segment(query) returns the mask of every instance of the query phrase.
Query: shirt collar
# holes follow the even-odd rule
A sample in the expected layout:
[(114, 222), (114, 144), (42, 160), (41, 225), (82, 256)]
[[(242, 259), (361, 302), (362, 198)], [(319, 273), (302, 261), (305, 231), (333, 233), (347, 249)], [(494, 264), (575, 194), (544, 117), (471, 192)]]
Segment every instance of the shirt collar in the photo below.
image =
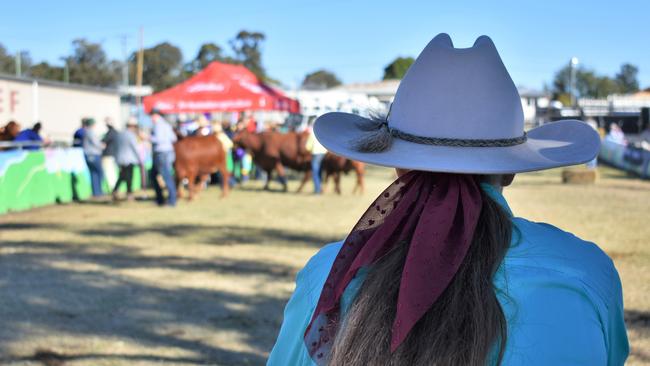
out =
[(491, 198), (501, 206), (509, 215), (509, 216), (513, 216), (512, 210), (510, 208), (505, 198), (502, 194), (498, 189), (492, 185), (487, 183), (481, 183), (480, 185), (484, 192)]

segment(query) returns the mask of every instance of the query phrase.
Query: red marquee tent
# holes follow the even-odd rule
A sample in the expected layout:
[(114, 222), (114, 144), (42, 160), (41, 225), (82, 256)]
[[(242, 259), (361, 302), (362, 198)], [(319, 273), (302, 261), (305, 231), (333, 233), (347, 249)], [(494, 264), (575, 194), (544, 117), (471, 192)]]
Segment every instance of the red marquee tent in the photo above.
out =
[(154, 107), (164, 113), (197, 113), (219, 111), (275, 110), (299, 113), (299, 102), (285, 95), (280, 90), (270, 87), (259, 80), (253, 73), (243, 66), (221, 63), (216, 61), (211, 63), (204, 69), (189, 79), (175, 86), (144, 98), (144, 109), (148, 114)]

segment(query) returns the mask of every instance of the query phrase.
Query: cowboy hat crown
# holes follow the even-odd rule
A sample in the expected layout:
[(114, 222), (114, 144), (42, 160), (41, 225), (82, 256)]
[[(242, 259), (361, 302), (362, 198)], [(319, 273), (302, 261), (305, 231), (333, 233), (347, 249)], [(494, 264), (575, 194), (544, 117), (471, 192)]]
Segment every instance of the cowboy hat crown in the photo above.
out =
[(519, 94), (502, 61), (491, 39), (486, 36), (479, 37), (471, 48), (455, 49), (449, 35), (441, 33), (430, 41), (403, 78), (396, 93), (388, 121), (390, 127), (413, 135), (440, 138), (463, 139), (504, 139), (521, 137), (524, 130), (524, 117)]

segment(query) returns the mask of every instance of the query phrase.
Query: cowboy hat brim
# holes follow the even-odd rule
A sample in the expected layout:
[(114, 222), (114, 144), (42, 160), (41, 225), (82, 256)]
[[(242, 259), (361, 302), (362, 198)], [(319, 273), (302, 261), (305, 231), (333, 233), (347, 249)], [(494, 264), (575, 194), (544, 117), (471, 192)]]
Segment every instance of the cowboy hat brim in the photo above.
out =
[(504, 147), (455, 147), (420, 144), (394, 138), (390, 149), (377, 153), (356, 151), (353, 143), (367, 132), (359, 128), (359, 124), (367, 119), (357, 115), (339, 112), (330, 112), (319, 117), (314, 126), (314, 132), (319, 142), (330, 151), (350, 159), (376, 165), (415, 170), (454, 173), (479, 174), (507, 174), (541, 170), (584, 163), (596, 158), (600, 147), (600, 137), (592, 127), (579, 120), (564, 120), (545, 124), (527, 132), (527, 141), (519, 145)]

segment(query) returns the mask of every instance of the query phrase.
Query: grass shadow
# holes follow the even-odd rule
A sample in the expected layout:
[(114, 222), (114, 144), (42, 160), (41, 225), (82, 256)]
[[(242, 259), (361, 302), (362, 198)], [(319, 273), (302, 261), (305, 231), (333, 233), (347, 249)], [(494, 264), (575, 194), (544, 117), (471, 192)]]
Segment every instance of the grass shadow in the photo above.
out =
[[(198, 260), (171, 256), (149, 257), (141, 254), (138, 248), (121, 246), (97, 253), (93, 247), (71, 247), (61, 243), (48, 241), (3, 241), (0, 246), (5, 254), (0, 258), (0, 318), (4, 320), (0, 332), (0, 353), (4, 362), (15, 361), (37, 356), (12, 356), (7, 346), (28, 337), (31, 330), (46, 329), (51, 332), (87, 337), (115, 337), (151, 347), (164, 347), (181, 349), (193, 353), (196, 357), (167, 358), (144, 354), (137, 355), (67, 353), (61, 356), (62, 361), (83, 360), (105, 360), (177, 362), (191, 364), (262, 365), (265, 360), (259, 353), (234, 351), (223, 348), (214, 340), (198, 338), (179, 329), (205, 328), (230, 332), (243, 333), (242, 339), (249, 347), (263, 352), (271, 348), (274, 335), (279, 327), (285, 299), (258, 295), (248, 296), (235, 293), (201, 288), (183, 287), (163, 287), (121, 276), (119, 270), (134, 268), (157, 268), (193, 272), (212, 272), (216, 275), (231, 273), (242, 276), (259, 275), (267, 277), (267, 281), (286, 281), (293, 276), (293, 270), (285, 266), (257, 261), (212, 259)], [(56, 264), (60, 259), (77, 265), (63, 267)], [(76, 268), (95, 268), (81, 270)]]
[(293, 230), (294, 231), (243, 225), (213, 225), (156, 223), (145, 226), (139, 226), (128, 223), (113, 222), (105, 224), (101, 228), (81, 229), (76, 229), (77, 233), (83, 236), (110, 237), (130, 237), (140, 235), (156, 233), (166, 237), (176, 238), (191, 237), (200, 238), (200, 242), (217, 245), (252, 244), (263, 244), (269, 242), (287, 242), (293, 245), (302, 245), (316, 247), (320, 247), (325, 244), (342, 239), (333, 235), (316, 234), (312, 232)]

